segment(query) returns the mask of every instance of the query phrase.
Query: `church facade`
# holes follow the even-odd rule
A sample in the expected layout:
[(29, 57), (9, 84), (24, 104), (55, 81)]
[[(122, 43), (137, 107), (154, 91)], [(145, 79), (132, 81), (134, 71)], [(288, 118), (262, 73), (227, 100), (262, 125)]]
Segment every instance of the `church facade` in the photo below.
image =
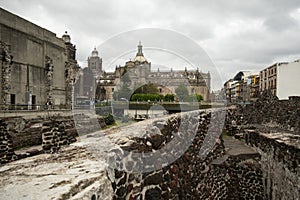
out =
[(160, 94), (164, 95), (167, 94), (172, 94), (176, 95), (175, 90), (180, 85), (184, 85), (187, 87), (189, 94), (199, 94), (203, 97), (204, 101), (208, 101), (210, 92), (210, 73), (205, 73), (201, 72), (197, 69), (192, 71), (185, 68), (184, 70), (180, 70), (160, 71), (161, 70), (153, 71), (151, 69), (151, 63), (146, 58), (143, 53), (143, 47), (140, 42), (138, 46), (138, 51), (134, 59), (126, 62), (124, 66), (117, 66), (114, 72), (107, 72), (103, 71), (99, 77), (97, 81), (96, 100), (109, 100), (113, 99), (113, 93), (119, 90), (126, 84), (134, 93), (134, 90), (146, 84), (155, 84)]

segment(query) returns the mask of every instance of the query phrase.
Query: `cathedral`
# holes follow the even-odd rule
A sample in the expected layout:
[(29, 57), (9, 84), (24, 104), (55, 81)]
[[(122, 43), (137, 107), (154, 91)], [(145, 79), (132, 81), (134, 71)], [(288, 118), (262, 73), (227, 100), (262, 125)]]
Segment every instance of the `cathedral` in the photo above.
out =
[(203, 97), (204, 101), (208, 101), (210, 92), (210, 82), (211, 80), (209, 71), (208, 73), (200, 72), (198, 69), (193, 71), (185, 69), (183, 70), (177, 70), (163, 71), (158, 70), (152, 71), (151, 68), (151, 63), (146, 58), (143, 53), (143, 46), (139, 41), (138, 50), (134, 59), (126, 62), (124, 66), (117, 66), (114, 72), (109, 72), (101, 71), (100, 75), (97, 79), (97, 86), (95, 98), (97, 100), (103, 101), (104, 100), (112, 100), (114, 92), (119, 90), (125, 84), (132, 90), (136, 89), (146, 84), (155, 84), (160, 94), (164, 95), (167, 94), (172, 94), (176, 95), (175, 91), (178, 86), (183, 84), (187, 87), (189, 94), (199, 94)]

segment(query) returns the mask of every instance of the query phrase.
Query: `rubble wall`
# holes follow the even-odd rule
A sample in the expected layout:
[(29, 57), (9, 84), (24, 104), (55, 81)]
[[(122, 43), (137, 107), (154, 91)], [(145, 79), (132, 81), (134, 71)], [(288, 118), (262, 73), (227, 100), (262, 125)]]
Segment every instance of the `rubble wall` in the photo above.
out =
[(261, 155), (260, 163), (263, 176), (264, 190), (264, 197), (267, 199), (299, 199), (300, 195), (300, 110), (300, 97), (290, 97), (289, 100), (280, 100), (269, 92), (265, 90), (254, 104), (245, 106), (239, 106), (234, 109), (229, 109), (226, 120), (226, 130), (229, 135), (233, 135), (234, 137), (244, 139), (245, 143), (255, 148), (257, 152)]
[(265, 125), (272, 128), (279, 128), (297, 133), (300, 133), (300, 97), (290, 97), (289, 100), (280, 100), (275, 96), (268, 92), (264, 92), (259, 98), (256, 102), (251, 105), (243, 106), (239, 106), (236, 111), (236, 115), (235, 115), (237, 122), (240, 122), (240, 124), (260, 124)]
[(63, 145), (69, 144), (76, 141), (76, 137), (78, 137), (77, 131), (75, 127), (74, 121), (72, 116), (54, 116), (50, 117), (40, 117), (27, 119), (22, 117), (12, 117), (0, 119), (0, 143), (2, 143), (1, 154), (1, 164), (12, 161), (17, 159), (22, 158), (27, 155), (16, 155), (14, 151), (25, 147), (29, 147), (38, 145), (42, 145), (43, 152), (48, 153), (53, 153), (57, 152), (60, 146)]
[(253, 146), (260, 153), (261, 157), (260, 163), (263, 174), (265, 195), (266, 199), (299, 199), (300, 195), (300, 136), (288, 133), (261, 133), (255, 129), (250, 131), (246, 131), (245, 136), (245, 142), (249, 145)]
[[(106, 126), (104, 118), (100, 116), (91, 115), (88, 113), (66, 113), (50, 113), (38, 116), (26, 116), (6, 117), (0, 118), (0, 148), (1, 150), (0, 155), (1, 163), (5, 163), (32, 155), (38, 153), (57, 153), (60, 148), (60, 146), (69, 144), (75, 142), (80, 135), (90, 133), (101, 129)], [(16, 155), (13, 151), (28, 147), (36, 146), (37, 145), (42, 145), (42, 151), (26, 152), (26, 154), (20, 155)]]
[[(216, 119), (220, 113), (201, 112), (197, 118), (192, 115), (173, 116), (164, 121), (154, 121), (144, 136), (132, 138), (130, 142), (123, 144), (118, 148), (112, 149), (113, 154), (110, 158), (108, 176), (111, 181), (114, 192), (114, 199), (195, 199), (263, 199), (263, 192), (262, 173), (259, 163), (254, 160), (236, 158), (226, 155), (223, 141), (221, 135), (207, 132), (209, 127), (217, 133), (222, 126), (218, 126), (218, 121), (214, 120), (214, 123), (210, 123), (212, 119)], [(187, 130), (198, 123), (195, 136), (193, 132), (182, 132), (179, 130)], [(176, 140), (166, 153), (161, 156), (163, 148), (174, 140)], [(167, 163), (171, 155), (177, 158), (171, 163)], [(134, 153), (143, 153), (144, 157), (140, 158)], [(154, 169), (147, 171), (142, 171), (146, 169)], [(207, 151), (207, 155), (202, 153)], [(179, 153), (183, 150), (182, 155)], [(187, 117), (188, 119), (182, 120)]]

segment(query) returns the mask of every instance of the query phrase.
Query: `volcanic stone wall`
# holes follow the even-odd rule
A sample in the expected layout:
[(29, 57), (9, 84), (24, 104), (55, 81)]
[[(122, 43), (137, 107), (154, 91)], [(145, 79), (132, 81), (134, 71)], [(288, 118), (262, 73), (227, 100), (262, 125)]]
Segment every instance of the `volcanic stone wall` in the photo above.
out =
[(235, 115), (237, 123), (244, 124), (263, 124), (271, 127), (275, 127), (295, 132), (296, 133), (300, 133), (300, 97), (290, 97), (289, 100), (278, 100), (278, 98), (271, 93), (266, 90), (258, 99), (256, 102), (251, 105), (248, 105), (244, 107), (238, 107)]
[(261, 155), (260, 163), (263, 177), (264, 193), (264, 197), (267, 199), (299, 199), (300, 195), (300, 110), (300, 97), (290, 97), (289, 100), (279, 100), (269, 92), (265, 91), (253, 105), (249, 105), (242, 107), (238, 107), (235, 109), (229, 109), (226, 120), (226, 128), (228, 133), (235, 136), (237, 138), (243, 138), (247, 144), (255, 148), (257, 152)]
[(42, 147), (45, 153), (54, 153), (58, 152), (58, 151), (62, 145), (66, 145), (77, 141), (76, 138), (78, 135), (74, 122), (72, 117), (61, 117), (57, 119), (53, 118), (49, 120), (43, 122), (43, 125), (41, 129), (42, 137)]
[[(40, 153), (56, 153), (62, 145), (66, 145), (75, 142), (79, 134), (85, 134), (99, 130), (106, 125), (103, 117), (97, 117), (84, 113), (72, 113), (67, 115), (53, 114), (48, 114), (43, 116), (29, 117), (10, 117), (0, 118), (0, 162), (4, 163)], [(42, 151), (37, 149), (32, 150), (20, 155), (21, 154), (16, 155), (14, 151), (22, 148), (35, 146), (38, 145), (42, 145)]]
[[(133, 139), (117, 148), (112, 149), (112, 155), (109, 163), (108, 176), (111, 181), (114, 192), (114, 199), (144, 199), (148, 200), (155, 199), (193, 199), (197, 200), (202, 199), (263, 199), (263, 192), (262, 173), (259, 165), (255, 160), (234, 158), (225, 154), (225, 149), (224, 144), (219, 132), (223, 122), (218, 121), (218, 116), (222, 114), (221, 112), (200, 112), (199, 115), (181, 115), (174, 116), (165, 121), (154, 121), (144, 136), (132, 138)], [(198, 125), (196, 129), (196, 134), (188, 130), (195, 125)], [(167, 152), (161, 151), (172, 142)], [(145, 156), (141, 158), (134, 153), (140, 153)], [(166, 162), (172, 160), (172, 155), (174, 159), (172, 163)], [(213, 120), (214, 123), (209, 123)]]
[(262, 133), (257, 130), (251, 130), (245, 132), (245, 139), (246, 143), (256, 148), (261, 155), (261, 166), (263, 174), (264, 182), (264, 187), (265, 195), (266, 199), (299, 199), (300, 195), (300, 136), (295, 134), (287, 133)]
[(12, 142), (11, 137), (8, 133), (8, 130), (7, 125), (5, 121), (0, 119), (0, 164), (3, 164), (13, 160), (16, 160), (17, 158), (17, 157), (14, 152)]
[(1, 163), (5, 163), (41, 152), (37, 150), (20, 155), (16, 155), (14, 151), (21, 148), (34, 146), (38, 145), (42, 145), (43, 152), (48, 153), (54, 153), (58, 150), (61, 145), (69, 144), (76, 141), (77, 133), (72, 116), (52, 116), (50, 117), (39, 117), (27, 119), (22, 117), (12, 117), (0, 119), (0, 157)]

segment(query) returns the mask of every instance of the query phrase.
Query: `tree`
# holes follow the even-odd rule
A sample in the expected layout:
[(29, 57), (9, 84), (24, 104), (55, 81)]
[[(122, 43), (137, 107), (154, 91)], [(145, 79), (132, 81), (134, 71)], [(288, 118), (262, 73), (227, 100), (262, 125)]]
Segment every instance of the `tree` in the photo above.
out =
[(175, 90), (175, 92), (180, 101), (183, 101), (186, 96), (188, 96), (188, 90), (186, 86), (182, 84), (180, 84)]
[(199, 102), (203, 101), (203, 96), (198, 94), (196, 94), (196, 97), (198, 101)]
[(158, 92), (157, 85), (152, 83), (148, 84), (143, 85), (135, 90), (134, 94), (158, 94)]

